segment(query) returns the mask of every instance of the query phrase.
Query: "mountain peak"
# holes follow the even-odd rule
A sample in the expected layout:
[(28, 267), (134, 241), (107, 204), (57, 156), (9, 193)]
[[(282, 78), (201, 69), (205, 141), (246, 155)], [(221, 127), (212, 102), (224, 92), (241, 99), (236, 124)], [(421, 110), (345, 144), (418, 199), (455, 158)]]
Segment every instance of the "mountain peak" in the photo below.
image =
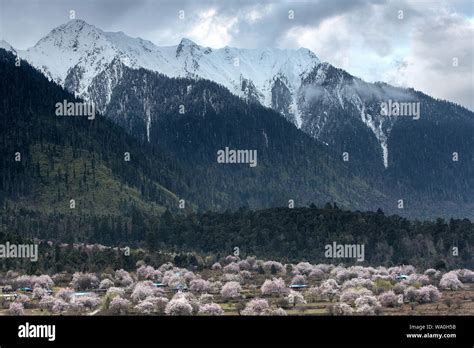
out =
[(301, 53), (305, 54), (314, 59), (320, 60), (319, 59), (315, 53), (309, 49), (308, 48), (300, 47), (297, 51)]
[(50, 32), (52, 33), (56, 33), (61, 31), (70, 32), (75, 32), (88, 31), (93, 30), (100, 31), (100, 29), (99, 29), (93, 25), (92, 25), (81, 19), (73, 19), (55, 28)]
[(97, 40), (103, 33), (103, 31), (81, 19), (74, 19), (55, 28), (47, 35), (38, 41), (34, 47), (51, 44), (58, 47), (71, 48), (76, 48), (79, 42), (92, 42)]
[(188, 46), (198, 46), (195, 42), (187, 38), (182, 38), (179, 45)]
[(184, 52), (193, 54), (194, 51), (199, 50), (200, 50), (201, 47), (197, 44), (191, 40), (186, 38), (183, 38), (180, 42), (176, 49), (176, 57), (178, 57)]
[(6, 41), (4, 40), (0, 40), (0, 47), (1, 49), (5, 49), (6, 51), (10, 51), (16, 54), (16, 52), (14, 48)]

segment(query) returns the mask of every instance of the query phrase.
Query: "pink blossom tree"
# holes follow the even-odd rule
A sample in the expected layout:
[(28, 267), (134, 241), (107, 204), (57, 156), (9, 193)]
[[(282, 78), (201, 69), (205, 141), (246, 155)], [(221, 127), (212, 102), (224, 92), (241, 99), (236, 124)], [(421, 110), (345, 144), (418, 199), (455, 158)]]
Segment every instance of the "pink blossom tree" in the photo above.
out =
[(62, 288), (57, 292), (56, 297), (61, 299), (67, 302), (70, 301), (71, 298), (74, 293), (74, 292), (72, 289), (68, 288)]
[(106, 295), (111, 296), (111, 297), (118, 296), (123, 297), (125, 293), (125, 291), (123, 288), (115, 287), (111, 287), (107, 289)]
[(279, 262), (270, 260), (262, 263), (262, 267), (265, 272), (274, 274), (283, 273), (281, 274), (285, 273), (285, 267)]
[(223, 268), (224, 273), (235, 273), (233, 274), (239, 273), (240, 269), (239, 264), (233, 262), (227, 265)]
[[(398, 307), (402, 305), (403, 303), (403, 297), (404, 296), (395, 294), (392, 290), (385, 292), (381, 293), (378, 297), (378, 299), (383, 307)], [(401, 299), (402, 299), (400, 302), (400, 296), (402, 296)]]
[(418, 292), (416, 288), (412, 286), (410, 286), (406, 288), (404, 292), (404, 299), (409, 302), (417, 302), (418, 300)]
[(323, 270), (317, 267), (313, 267), (313, 268), (309, 274), (308, 277), (311, 279), (317, 280), (321, 280), (324, 279), (325, 275), (325, 274)]
[(239, 258), (235, 256), (231, 255), (229, 255), (225, 257), (225, 263), (228, 264), (234, 262), (234, 263), (239, 261)]
[(101, 289), (105, 290), (110, 288), (114, 286), (114, 282), (111, 280), (107, 278), (101, 281), (99, 285), (99, 289)]
[(279, 307), (278, 308), (272, 309), (271, 308), (268, 312), (268, 315), (275, 316), (287, 316), (287, 313), (283, 308)]
[(190, 283), (190, 290), (193, 291), (202, 292), (209, 291), (211, 287), (211, 283), (209, 281), (199, 278), (195, 278), (197, 279), (193, 279)]
[(458, 290), (462, 287), (462, 283), (461, 282), (458, 278), (457, 273), (453, 271), (452, 271), (443, 275), (441, 279), (439, 284), (442, 289), (454, 290)]
[(25, 315), (24, 314), (24, 307), (22, 303), (16, 302), (12, 302), (9, 307), (8, 311), (10, 315), (19, 316)]
[(16, 287), (27, 287), (32, 288), (37, 287), (50, 288), (54, 283), (51, 278), (51, 277), (47, 275), (35, 276), (25, 275), (21, 275), (14, 280), (13, 283)]
[(352, 315), (354, 311), (352, 307), (349, 305), (345, 303), (337, 303), (332, 306), (326, 307), (329, 312), (329, 314), (340, 316), (345, 316)]
[(381, 309), (381, 305), (379, 301), (378, 301), (376, 297), (369, 295), (363, 295), (355, 300), (355, 305), (357, 309), (356, 311), (361, 314), (366, 315), (371, 315), (375, 314)]
[(342, 290), (344, 290), (350, 288), (358, 288), (363, 287), (369, 290), (373, 291), (375, 287), (375, 285), (373, 281), (369, 279), (358, 278), (354, 278), (344, 282), (342, 285)]
[(339, 286), (335, 280), (333, 279), (328, 279), (325, 281), (323, 281), (319, 288), (320, 295), (322, 299), (327, 299), (331, 301), (338, 296), (339, 296), (340, 292), (339, 290)]
[(192, 314), (197, 314), (199, 310), (200, 303), (199, 302), (193, 293), (189, 292), (179, 292), (175, 294), (172, 299), (176, 299), (183, 298), (191, 305), (192, 309)]
[(222, 269), (222, 265), (218, 262), (214, 263), (211, 267), (212, 270), (220, 270)]
[(417, 290), (417, 301), (420, 303), (428, 303), (435, 302), (441, 298), (441, 293), (436, 287), (432, 285), (427, 285), (429, 286), (424, 286)]
[(52, 311), (55, 299), (53, 296), (46, 295), (40, 300), (39, 305), (40, 308), (43, 309), (50, 311)]
[(143, 265), (139, 267), (136, 272), (139, 281), (140, 280), (149, 280), (153, 279), (155, 273), (155, 269), (151, 266)]
[(404, 292), (406, 289), (407, 288), (406, 285), (399, 283), (398, 283), (394, 285), (392, 289), (394, 293), (398, 295), (400, 294), (404, 294)]
[(88, 290), (98, 288), (99, 284), (99, 280), (97, 276), (95, 274), (91, 273), (83, 273), (77, 272), (73, 274), (73, 278), (71, 282), (71, 286), (76, 290), (79, 291), (84, 290)]
[(193, 311), (193, 309), (191, 305), (187, 299), (183, 297), (178, 297), (180, 298), (173, 298), (166, 306), (165, 310), (165, 314), (172, 316), (187, 316), (192, 315)]
[(239, 270), (250, 270), (252, 268), (250, 263), (246, 260), (242, 260), (238, 262), (237, 263), (237, 264), (239, 268)]
[(118, 297), (113, 298), (109, 305), (109, 309), (112, 314), (125, 314), (129, 311), (131, 304), (129, 300), (123, 298), (116, 296)]
[(243, 310), (241, 314), (244, 315), (264, 315), (266, 314), (270, 307), (267, 300), (258, 298), (257, 298), (250, 300), (246, 305), (244, 310)]
[(223, 315), (224, 312), (220, 305), (219, 305), (215, 303), (207, 303), (200, 306), (199, 310), (199, 314), (204, 315), (215, 315), (213, 316)]
[(211, 282), (211, 287), (210, 291), (213, 292), (220, 292), (222, 288), (222, 282), (220, 281), (213, 281), (215, 282)]
[(225, 283), (222, 288), (221, 292), (221, 296), (225, 299), (235, 299), (239, 297), (240, 297), (241, 287), (239, 283), (234, 281), (230, 281), (232, 282)]
[(313, 265), (307, 262), (301, 262), (294, 266), (294, 270), (295, 270), (297, 274), (301, 274), (308, 275), (310, 274), (314, 267)]
[(37, 287), (41, 287), (42, 288), (47, 289), (51, 288), (54, 284), (53, 280), (52, 279), (49, 275), (40, 275), (40, 276), (32, 278), (33, 286), (33, 288)]
[(214, 296), (212, 294), (204, 293), (199, 298), (199, 302), (203, 304), (208, 303), (212, 303), (214, 300)]
[(153, 303), (151, 301), (145, 300), (137, 304), (134, 308), (138, 313), (143, 314), (149, 314), (153, 313), (155, 308)]
[(304, 294), (305, 299), (309, 302), (315, 302), (319, 300), (321, 296), (319, 287), (315, 286), (312, 286), (305, 291)]
[(274, 278), (271, 280), (267, 279), (263, 284), (261, 287), (261, 291), (262, 295), (275, 296), (281, 296), (287, 294), (289, 291), (283, 279), (281, 278)]
[(239, 276), (244, 279), (251, 279), (253, 278), (253, 274), (249, 271), (245, 270), (239, 272)]
[(375, 315), (376, 313), (375, 307), (368, 304), (364, 304), (358, 307), (357, 306), (356, 312), (357, 314), (362, 315), (368, 316), (369, 315)]
[(41, 287), (37, 287), (33, 289), (32, 298), (35, 299), (40, 300), (45, 296), (47, 295), (47, 291), (43, 288)]
[(143, 281), (137, 283), (131, 295), (131, 298), (133, 302), (137, 303), (140, 301), (144, 300), (145, 298), (153, 295), (155, 287), (152, 285), (154, 284), (149, 281)]
[(73, 296), (71, 300), (71, 305), (74, 305), (87, 310), (91, 310), (98, 306), (101, 302), (98, 296), (94, 294), (90, 294), (92, 295), (78, 296)]
[(144, 300), (151, 303), (152, 303), (154, 308), (154, 312), (155, 312), (161, 315), (164, 314), (166, 307), (166, 306), (169, 302), (169, 300), (165, 297), (148, 297)]
[(462, 283), (473, 283), (474, 281), (474, 272), (468, 269), (461, 269), (456, 271), (458, 278)]
[(357, 271), (351, 270), (349, 270), (343, 267), (335, 267), (331, 272), (331, 274), (337, 282), (339, 284), (341, 284), (348, 280), (359, 277)]
[(115, 284), (122, 287), (127, 287), (133, 284), (134, 281), (130, 273), (122, 269), (115, 271)]
[(351, 288), (344, 290), (341, 294), (339, 299), (340, 301), (351, 305), (354, 304), (357, 299), (362, 296), (369, 296), (373, 294), (370, 290), (363, 288), (357, 288), (359, 289), (354, 288)]
[(51, 311), (52, 310), (53, 313), (60, 313), (65, 312), (70, 308), (70, 304), (60, 298), (55, 298), (54, 301)]

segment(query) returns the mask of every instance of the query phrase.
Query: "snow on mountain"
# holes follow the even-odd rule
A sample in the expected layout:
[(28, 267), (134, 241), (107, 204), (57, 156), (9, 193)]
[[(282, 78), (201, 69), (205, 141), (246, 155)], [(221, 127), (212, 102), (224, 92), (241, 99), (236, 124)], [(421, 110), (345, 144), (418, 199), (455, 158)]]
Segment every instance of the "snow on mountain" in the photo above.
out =
[[(384, 166), (388, 167), (388, 137), (395, 119), (379, 115), (379, 102), (399, 93), (386, 88), (382, 90), (353, 77), (340, 69), (336, 69), (327, 63), (322, 63), (314, 53), (304, 47), (296, 50), (271, 48), (243, 49), (228, 47), (217, 49), (200, 46), (188, 39), (182, 39), (178, 45), (161, 47), (140, 38), (132, 38), (121, 32), (106, 32), (81, 20), (72, 20), (54, 29), (33, 47), (16, 53), (51, 79), (77, 95), (94, 103), (100, 112), (105, 112), (115, 86), (120, 81), (124, 66), (134, 69), (143, 68), (173, 77), (180, 77), (208, 79), (224, 86), (234, 94), (274, 109), (299, 128), (324, 143), (335, 144), (334, 132), (342, 114), (349, 114), (355, 122), (361, 122), (371, 130), (381, 148)], [(149, 131), (151, 119), (148, 114), (147, 128)], [(1, 42), (2, 46), (13, 48), (7, 43)]]
[(95, 76), (106, 69), (115, 58), (120, 59), (125, 65), (136, 68), (141, 67), (150, 69), (157, 66), (163, 59), (159, 50), (151, 42), (140, 39), (132, 39), (122, 33), (107, 33), (81, 20), (73, 20), (54, 29), (33, 47), (25, 51), (19, 51), (19, 55), (60, 85), (64, 85), (69, 73), (74, 69), (80, 72), (79, 82), (74, 92), (87, 99), (87, 89)]
[[(225, 86), (234, 94), (244, 97), (251, 97), (265, 106), (272, 107), (272, 88), (276, 79), (282, 80), (295, 97), (303, 76), (320, 63), (315, 54), (304, 48), (296, 50), (266, 49), (240, 49), (229, 47), (218, 49), (200, 46), (188, 39), (183, 39), (177, 46), (158, 47), (151, 42), (140, 38), (132, 38), (121, 32), (105, 32), (81, 20), (72, 20), (52, 30), (33, 47), (25, 51), (19, 51), (19, 55), (60, 85), (64, 86), (69, 74), (74, 71), (77, 81), (73, 91), (78, 95), (88, 99), (88, 88), (96, 76), (107, 68), (116, 57), (126, 66), (133, 68), (143, 68), (159, 72), (171, 77), (185, 77), (209, 79)], [(290, 104), (293, 114), (297, 114), (296, 96)], [(301, 127), (301, 118), (296, 118), (297, 125)]]
[(341, 138), (336, 135), (344, 127), (348, 125), (352, 129), (356, 129), (361, 122), (370, 130), (380, 147), (383, 164), (386, 169), (389, 165), (389, 157), (388, 140), (392, 129), (398, 118), (394, 116), (382, 115), (381, 110), (381, 103), (389, 100), (414, 101), (416, 98), (411, 90), (394, 87), (383, 83), (368, 83), (326, 63), (322, 63), (316, 68), (304, 79), (298, 92), (298, 102), (299, 108), (303, 115), (303, 121), (302, 130), (323, 142), (327, 142), (336, 147), (347, 143), (347, 139)]

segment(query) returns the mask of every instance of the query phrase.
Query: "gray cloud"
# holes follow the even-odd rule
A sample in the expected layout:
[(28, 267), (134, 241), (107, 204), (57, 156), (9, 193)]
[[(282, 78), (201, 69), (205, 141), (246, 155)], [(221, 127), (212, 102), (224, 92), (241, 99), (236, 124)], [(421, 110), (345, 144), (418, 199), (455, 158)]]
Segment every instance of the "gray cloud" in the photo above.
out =
[(431, 16), (425, 17), (417, 23), (410, 37), (410, 49), (408, 54), (394, 71), (388, 72), (386, 80), (393, 83), (405, 86), (411, 86), (435, 97), (453, 101), (474, 110), (474, 22), (456, 13), (441, 11), (432, 11)]
[[(107, 31), (122, 31), (131, 36), (147, 39), (158, 45), (177, 44), (182, 37), (187, 37), (205, 46), (218, 47), (225, 45), (250, 48), (261, 47), (306, 47), (313, 50), (321, 59), (327, 61), (369, 81), (382, 80), (399, 85), (411, 86), (441, 98), (453, 100), (473, 109), (472, 72), (473, 51), (472, 36), (472, 17), (474, 13), (471, 0), (445, 1), (350, 0), (328, 1), (319, 0), (297, 1), (206, 0), (201, 1), (185, 0), (81, 0), (0, 0), (0, 36), (17, 48), (24, 49), (33, 45), (53, 28), (68, 21), (70, 9), (76, 10), (76, 16)], [(446, 64), (456, 54), (460, 62), (460, 69), (454, 70)], [(178, 19), (179, 10), (184, 10), (185, 20)], [(288, 19), (289, 10), (294, 11), (294, 19)], [(403, 11), (403, 21), (398, 18), (399, 10)]]

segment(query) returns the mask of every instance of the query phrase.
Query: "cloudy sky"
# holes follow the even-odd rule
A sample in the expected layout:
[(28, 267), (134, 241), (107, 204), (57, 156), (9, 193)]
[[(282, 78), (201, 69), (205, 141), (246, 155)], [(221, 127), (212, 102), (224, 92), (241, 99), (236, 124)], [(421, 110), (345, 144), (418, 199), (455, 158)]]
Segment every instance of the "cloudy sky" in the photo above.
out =
[(53, 28), (69, 20), (70, 11), (74, 10), (76, 16), (106, 31), (122, 31), (131, 36), (147, 39), (160, 46), (177, 44), (184, 36), (201, 45), (217, 48), (227, 45), (244, 48), (268, 47), (291, 48), (305, 47), (311, 49), (321, 60), (326, 61), (368, 81), (382, 81), (401, 86), (410, 86), (436, 97), (453, 101), (474, 110), (474, 0), (431, 1), (419, 0), (316, 0), (246, 1), (222, 0), (218, 1), (142, 0), (0, 0), (0, 37), (17, 48), (25, 49), (33, 45)]

